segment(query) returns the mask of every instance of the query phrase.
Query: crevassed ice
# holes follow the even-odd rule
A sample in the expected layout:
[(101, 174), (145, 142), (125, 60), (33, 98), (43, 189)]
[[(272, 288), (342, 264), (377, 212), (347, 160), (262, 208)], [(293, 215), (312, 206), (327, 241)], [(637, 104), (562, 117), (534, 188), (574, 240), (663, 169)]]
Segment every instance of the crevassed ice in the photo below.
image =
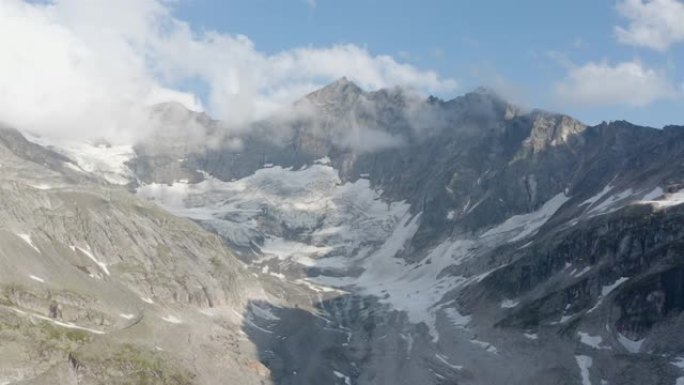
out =
[[(434, 339), (438, 339), (435, 319), (441, 314), (455, 327), (466, 327), (471, 318), (460, 314), (456, 308), (443, 304), (437, 305), (447, 293), (483, 277), (486, 273), (473, 277), (441, 275), (445, 268), (467, 261), (478, 247), (516, 240), (534, 234), (569, 198), (564, 194), (558, 194), (533, 213), (516, 216), (491, 230), (480, 238), (448, 240), (427, 252), (421, 263), (408, 263), (397, 256), (413, 238), (420, 225), (421, 213), (412, 213), (407, 202), (389, 202), (382, 199), (382, 192), (372, 188), (369, 181), (365, 179), (342, 183), (336, 170), (322, 161), (304, 169), (296, 170), (276, 166), (259, 170), (252, 175), (239, 180), (226, 182), (209, 177), (201, 183), (164, 185), (156, 184), (143, 186), (137, 191), (140, 196), (155, 201), (178, 215), (195, 219), (212, 228), (227, 239), (239, 245), (250, 246), (257, 235), (264, 243), (259, 246), (262, 258), (256, 261), (260, 271), (273, 275), (280, 274), (265, 266), (258, 265), (268, 260), (336, 270), (337, 274), (303, 278), (292, 281), (322, 292), (329, 288), (351, 291), (359, 294), (376, 296), (380, 302), (405, 313), (411, 324), (425, 323)], [(303, 232), (304, 236), (286, 238), (266, 231), (259, 224), (265, 219)]]

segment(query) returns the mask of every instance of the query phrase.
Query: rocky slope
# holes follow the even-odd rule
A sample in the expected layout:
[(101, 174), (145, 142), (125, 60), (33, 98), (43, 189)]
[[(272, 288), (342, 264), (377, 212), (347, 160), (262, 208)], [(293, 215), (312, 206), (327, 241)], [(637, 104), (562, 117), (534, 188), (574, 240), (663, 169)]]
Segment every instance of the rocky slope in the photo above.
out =
[(128, 191), (111, 185), (84, 171), (67, 158), (25, 140), (16, 130), (0, 128), (0, 323), (0, 383), (43, 384), (124, 384), (157, 383), (161, 384), (216, 383), (218, 378), (230, 379), (236, 383), (261, 383), (267, 372), (256, 360), (256, 350), (241, 330), (243, 313), (250, 299), (263, 297), (260, 286), (252, 283), (249, 273), (217, 237), (189, 221), (176, 217), (131, 195)]
[[(238, 350), (243, 358), (256, 355), (264, 380), (279, 384), (675, 384), (684, 381), (684, 342), (680, 333), (683, 305), (681, 239), (684, 127), (648, 128), (617, 121), (589, 127), (568, 116), (535, 110), (525, 112), (484, 88), (449, 101), (421, 97), (400, 89), (366, 92), (343, 78), (297, 102), (292, 108), (248, 127), (232, 127), (174, 105), (157, 106), (153, 112), (158, 125), (153, 136), (111, 159), (112, 149), (55, 145), (61, 164), (77, 164), (116, 183), (126, 184), (138, 197), (128, 197), (122, 189), (100, 185), (97, 191), (116, 191), (117, 202), (135, 202), (114, 211), (141, 213), (138, 204), (157, 214), (143, 213), (140, 221), (168, 215), (137, 199), (149, 200), (215, 234), (241, 259), (264, 292), (260, 297), (241, 294), (243, 271), (224, 256), (225, 267), (214, 269), (212, 254), (230, 255), (221, 244), (200, 242), (187, 232), (179, 239), (168, 238), (166, 223), (188, 223), (169, 216), (159, 233), (186, 279), (179, 282), (176, 267), (159, 279), (129, 272), (127, 256), (113, 251), (106, 259), (96, 252), (86, 272), (109, 282), (102, 265), (128, 289), (146, 297), (153, 291), (173, 300), (179, 312), (216, 307), (242, 310), (241, 328), (248, 340)], [(51, 171), (75, 186), (97, 185), (99, 178), (67, 168)], [(76, 247), (74, 259), (85, 247), (66, 235), (53, 235), (59, 242)], [(192, 330), (204, 330), (204, 323), (183, 314), (177, 316)], [(201, 371), (215, 372), (223, 363), (205, 359)], [(118, 230), (100, 224), (103, 242)], [(186, 380), (222, 383), (209, 375)], [(113, 247), (91, 244), (91, 251)], [(123, 236), (113, 244), (132, 244)], [(81, 228), (99, 228), (96, 220)], [(149, 244), (150, 236), (131, 245)], [(195, 226), (201, 237), (211, 237)]]

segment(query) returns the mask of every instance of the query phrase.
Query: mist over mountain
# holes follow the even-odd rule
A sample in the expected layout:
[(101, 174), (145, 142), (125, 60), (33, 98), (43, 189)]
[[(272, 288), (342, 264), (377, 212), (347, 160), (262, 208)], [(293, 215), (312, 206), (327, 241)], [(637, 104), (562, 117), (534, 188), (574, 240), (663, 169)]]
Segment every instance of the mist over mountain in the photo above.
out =
[(682, 263), (684, 203), (684, 125), (655, 129), (618, 121), (589, 126), (567, 115), (518, 107), (485, 87), (447, 101), (398, 87), (369, 92), (343, 77), (267, 117), (240, 125), (220, 121), (172, 102), (148, 108), (149, 124), (135, 141), (120, 143), (39, 136), (21, 127), (0, 128), (0, 383), (7, 384), (548, 384), (677, 384), (682, 381), (684, 284)]

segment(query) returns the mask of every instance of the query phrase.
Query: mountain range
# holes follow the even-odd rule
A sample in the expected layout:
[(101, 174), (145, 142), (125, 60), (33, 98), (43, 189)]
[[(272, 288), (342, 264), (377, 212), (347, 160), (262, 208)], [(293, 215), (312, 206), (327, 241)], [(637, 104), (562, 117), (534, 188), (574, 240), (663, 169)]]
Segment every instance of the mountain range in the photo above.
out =
[(518, 107), (484, 88), (447, 101), (398, 88), (366, 92), (344, 77), (263, 120), (237, 127), (172, 103), (150, 107), (150, 134), (135, 143), (78, 142), (42, 137), (8, 126), (0, 130), (0, 384), (574, 384), (684, 384), (684, 274), (684, 126), (649, 128), (618, 121), (589, 126), (567, 115)]

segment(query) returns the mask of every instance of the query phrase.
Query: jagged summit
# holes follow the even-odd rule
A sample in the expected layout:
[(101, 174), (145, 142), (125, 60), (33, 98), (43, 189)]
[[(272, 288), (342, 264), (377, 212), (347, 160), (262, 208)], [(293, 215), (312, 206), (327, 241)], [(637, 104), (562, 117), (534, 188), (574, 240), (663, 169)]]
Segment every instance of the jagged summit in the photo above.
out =
[(354, 82), (348, 79), (348, 78), (344, 76), (322, 88), (321, 91), (328, 92), (356, 93), (364, 93), (365, 91)]
[(353, 82), (344, 77), (342, 77), (334, 82), (305, 96), (303, 99), (316, 106), (333, 105), (346, 106), (350, 103), (352, 103), (358, 99), (362, 95), (366, 92)]
[(485, 96), (487, 96), (495, 98), (502, 99), (501, 95), (493, 88), (486, 86), (480, 86), (471, 91), (467, 93), (472, 94), (477, 94)]
[[(417, 93), (416, 92), (401, 86), (388, 87), (379, 89), (375, 91), (366, 91), (354, 82), (345, 77), (341, 77), (335, 81), (321, 88), (306, 95), (303, 99), (307, 100), (316, 104), (329, 104), (355, 100), (361, 96), (373, 97), (373, 99), (405, 97), (409, 95), (415, 97)], [(426, 98), (423, 97), (419, 98), (431, 103), (448, 103), (460, 99), (475, 99), (486, 100), (504, 105), (512, 104), (491, 87), (481, 86), (473, 90), (455, 98), (447, 100), (442, 99), (432, 95)]]
[(165, 121), (196, 119), (206, 120), (207, 121), (212, 120), (210, 116), (204, 111), (197, 111), (189, 108), (180, 102), (172, 101), (154, 104), (150, 106), (149, 109), (153, 117), (160, 118)]

